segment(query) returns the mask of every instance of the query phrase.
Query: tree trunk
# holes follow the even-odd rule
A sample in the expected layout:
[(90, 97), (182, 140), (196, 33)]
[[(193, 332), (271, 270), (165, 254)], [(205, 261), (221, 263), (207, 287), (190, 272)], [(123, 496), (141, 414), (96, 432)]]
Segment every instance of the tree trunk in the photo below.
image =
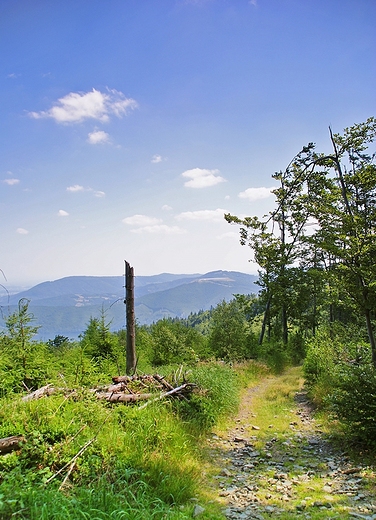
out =
[(371, 313), (369, 309), (365, 310), (365, 314), (367, 329), (368, 334), (371, 348), (372, 360), (373, 365), (376, 370), (376, 344), (375, 337), (373, 329), (371, 317)]
[(259, 345), (262, 345), (265, 333), (267, 323), (268, 323), (269, 314), (271, 302), (271, 296), (269, 296), (267, 302), (265, 310), (263, 319), (262, 326), (259, 338)]
[(287, 345), (288, 341), (288, 330), (287, 311), (285, 306), (283, 303), (282, 308), (281, 314), (282, 324), (282, 332), (283, 344), (286, 345)]
[(126, 348), (126, 373), (129, 374), (134, 373), (136, 369), (136, 360), (135, 337), (135, 322), (134, 299), (134, 270), (127, 261), (125, 264), (126, 298), (125, 302), (126, 304), (126, 329), (127, 333)]

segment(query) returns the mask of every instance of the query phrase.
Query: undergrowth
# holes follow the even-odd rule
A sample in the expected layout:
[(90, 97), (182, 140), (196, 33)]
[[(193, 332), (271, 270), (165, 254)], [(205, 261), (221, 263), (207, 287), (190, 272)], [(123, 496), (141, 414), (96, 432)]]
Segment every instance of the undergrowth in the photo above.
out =
[(240, 390), (249, 372), (255, 377), (260, 369), (250, 365), (236, 370), (228, 365), (220, 363), (206, 363), (193, 368), (185, 375), (197, 386), (189, 401), (163, 401), (151, 403), (145, 407), (110, 404), (98, 401), (87, 390), (77, 391), (73, 399), (57, 394), (34, 401), (23, 402), (19, 396), (8, 396), (0, 400), (0, 438), (21, 434), (27, 440), (19, 451), (0, 457), (0, 519), (18, 518), (30, 520), (51, 519), (176, 519), (191, 518), (195, 503), (193, 499), (205, 503), (205, 511), (200, 518), (222, 518), (218, 505), (209, 503), (202, 477), (202, 460), (201, 439), (220, 419), (236, 410)]

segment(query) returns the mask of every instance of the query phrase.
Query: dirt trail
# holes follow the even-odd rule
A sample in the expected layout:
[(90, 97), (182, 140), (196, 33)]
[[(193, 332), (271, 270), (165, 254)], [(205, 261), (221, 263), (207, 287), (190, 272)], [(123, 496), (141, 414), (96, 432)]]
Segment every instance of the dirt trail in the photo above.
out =
[(280, 410), (281, 417), (273, 416), (285, 425), (274, 432), (273, 425), (258, 427), (253, 403), (265, 398), (265, 403), (270, 402), (270, 395), (278, 391), (279, 379), (284, 376), (274, 376), (263, 380), (259, 386), (250, 389), (244, 394), (239, 413), (228, 432), (213, 434), (210, 443), (211, 456), (219, 470), (213, 478), (213, 485), (223, 504), (225, 518), (237, 520), (278, 518), (282, 520), (300, 518), (313, 520), (331, 518), (359, 518), (369, 520), (376, 520), (375, 472), (370, 467), (360, 464), (355, 465), (345, 453), (333, 448), (313, 416), (311, 406), (303, 389), (296, 391), (292, 403), (290, 398), (287, 411)]

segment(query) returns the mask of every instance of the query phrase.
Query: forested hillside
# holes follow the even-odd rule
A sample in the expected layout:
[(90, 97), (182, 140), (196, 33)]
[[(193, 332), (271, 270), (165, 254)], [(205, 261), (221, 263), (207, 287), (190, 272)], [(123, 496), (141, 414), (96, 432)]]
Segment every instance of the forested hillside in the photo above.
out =
[[(3, 296), (0, 301), (3, 311), (0, 317), (0, 326), (4, 324), (4, 317), (16, 310), (19, 300), (23, 298), (29, 302), (29, 307), (40, 327), (38, 337), (45, 340), (52, 338), (56, 335), (63, 335), (77, 339), (87, 325), (91, 317), (99, 317), (104, 310), (112, 332), (121, 329), (125, 323), (124, 292), (124, 276), (105, 277), (73, 276), (54, 281), (41, 283), (26, 291), (8, 296), (3, 288)], [(221, 271), (214, 271), (202, 275), (172, 274), (165, 273), (152, 276), (135, 276), (135, 303), (136, 317), (139, 324), (150, 324), (166, 317), (187, 317), (190, 313), (210, 309), (223, 300), (229, 301), (236, 294), (258, 293), (259, 287), (255, 284), (257, 276), (237, 272)]]

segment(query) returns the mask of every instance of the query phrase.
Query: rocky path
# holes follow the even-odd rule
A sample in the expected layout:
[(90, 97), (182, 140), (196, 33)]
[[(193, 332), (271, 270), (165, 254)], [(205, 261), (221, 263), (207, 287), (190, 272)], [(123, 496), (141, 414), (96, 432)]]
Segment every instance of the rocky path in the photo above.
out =
[[(270, 390), (278, 384), (278, 377), (270, 377), (259, 386), (248, 390), (243, 398), (239, 414), (230, 430), (224, 433), (213, 434), (210, 443), (211, 455), (218, 469), (212, 483), (223, 503), (223, 513), (228, 520), (264, 519), (277, 518), (281, 520), (299, 518), (312, 520), (330, 518), (353, 518), (376, 520), (375, 472), (364, 464), (354, 464), (345, 453), (335, 449), (325, 437), (313, 415), (305, 393), (302, 389), (295, 392), (288, 402), (289, 410), (279, 410), (287, 424), (275, 432), (272, 424), (257, 427), (258, 419), (254, 412), (253, 401), (265, 397), (270, 400)], [(281, 421), (281, 416), (274, 419)]]

